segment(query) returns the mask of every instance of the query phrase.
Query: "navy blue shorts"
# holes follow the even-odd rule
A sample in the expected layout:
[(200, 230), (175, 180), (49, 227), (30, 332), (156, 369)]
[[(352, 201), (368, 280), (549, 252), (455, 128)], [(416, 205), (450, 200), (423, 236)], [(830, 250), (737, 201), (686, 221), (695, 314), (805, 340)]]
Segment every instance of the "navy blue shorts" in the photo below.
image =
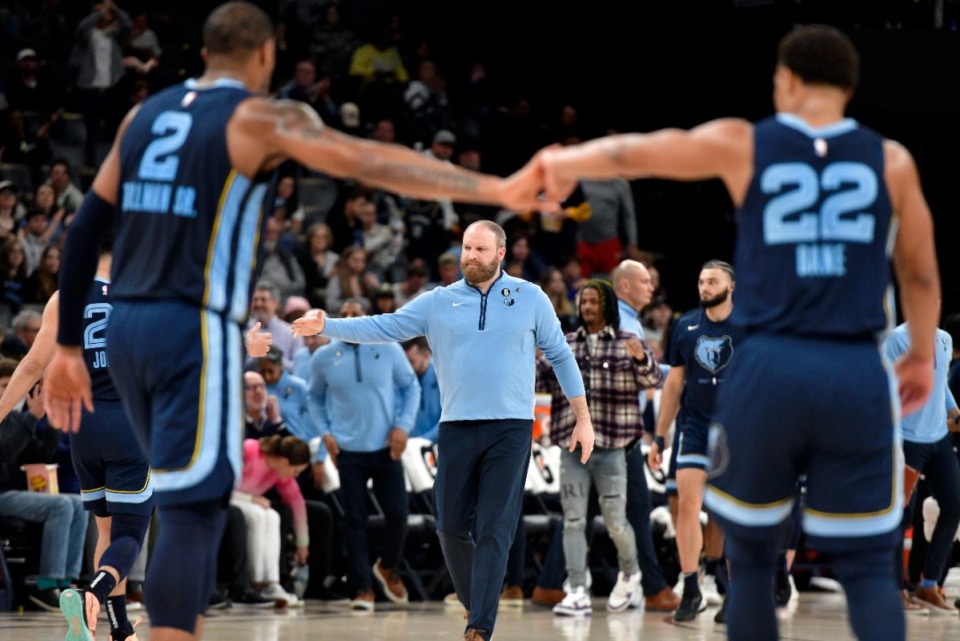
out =
[(95, 400), (94, 404), (95, 414), (84, 412), (79, 432), (71, 435), (70, 444), (72, 463), (79, 479), (84, 508), (102, 516), (122, 513), (149, 516), (153, 511), (155, 503), (154, 485), (144, 453), (134, 434), (129, 420), (121, 403)]
[(775, 528), (789, 516), (794, 505), (798, 477), (807, 474), (807, 490), (802, 523), (812, 548), (835, 551), (868, 544), (868, 539), (885, 546), (894, 540), (902, 515), (902, 456), (900, 452), (899, 407), (895, 378), (882, 357), (878, 344), (868, 341), (844, 341), (784, 336), (752, 335), (741, 344), (717, 399), (716, 423), (711, 427), (711, 478), (704, 504), (722, 520), (725, 531), (746, 536), (766, 536), (762, 528)]
[(697, 469), (705, 471), (709, 470), (708, 440), (709, 426), (692, 423), (684, 423), (679, 425), (676, 431), (679, 435), (676, 444), (675, 467), (677, 469)]
[(244, 350), (240, 328), (237, 323), (219, 314), (179, 301), (114, 301), (108, 332), (107, 348), (111, 374), (139, 439), (148, 445), (148, 458), (152, 471), (159, 505), (184, 505), (201, 502), (227, 500), (241, 469), (243, 422), (242, 362)]

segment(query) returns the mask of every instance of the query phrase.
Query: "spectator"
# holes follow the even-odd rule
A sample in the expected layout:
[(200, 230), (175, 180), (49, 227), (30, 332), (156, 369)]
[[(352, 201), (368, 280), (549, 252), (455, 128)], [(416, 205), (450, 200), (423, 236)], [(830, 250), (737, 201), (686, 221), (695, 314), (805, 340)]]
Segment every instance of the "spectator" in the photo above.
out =
[(308, 386), (306, 380), (284, 371), (284, 353), (275, 346), (271, 346), (267, 354), (258, 360), (258, 369), (266, 385), (266, 391), (270, 398), (276, 399), (282, 421), (289, 433), (305, 441), (319, 435), (309, 414), (308, 401)]
[(300, 295), (304, 293), (306, 281), (304, 273), (294, 255), (279, 244), (281, 235), (280, 224), (273, 216), (266, 219), (263, 243), (263, 250), (264, 254), (262, 260), (261, 277), (276, 286), (282, 298), (293, 295)]
[(0, 239), (5, 240), (16, 235), (21, 218), (25, 215), (26, 211), (23, 205), (19, 202), (18, 193), (18, 188), (10, 181), (5, 180), (0, 183)]
[(56, 204), (59, 209), (64, 209), (68, 214), (74, 213), (79, 209), (84, 197), (82, 192), (72, 181), (72, 173), (69, 163), (63, 159), (56, 159), (51, 162), (49, 177), (49, 182), (53, 187), (56, 193)]
[(322, 74), (329, 74), (336, 79), (342, 78), (350, 65), (352, 56), (359, 43), (355, 34), (344, 25), (341, 18), (340, 8), (338, 2), (329, 2), (326, 6), (322, 23), (314, 33), (310, 49), (313, 56), (318, 60), (323, 60)]
[(560, 270), (555, 267), (548, 267), (543, 273), (540, 285), (550, 301), (561, 323), (561, 326), (565, 332), (575, 331), (577, 324), (577, 318), (566, 283)]
[(243, 474), (237, 490), (233, 492), (231, 503), (243, 512), (248, 531), (247, 548), (252, 585), (265, 598), (285, 601), (288, 606), (303, 606), (297, 596), (285, 591), (279, 582), (279, 564), (281, 545), (280, 517), (263, 495), (268, 489), (275, 488), (293, 513), (297, 549), (296, 554), (298, 562), (306, 564), (309, 554), (309, 538), (305, 502), (295, 478), (308, 466), (310, 452), (307, 443), (293, 436), (282, 436), (278, 434), (257, 439), (247, 439), (244, 443)]
[(397, 301), (396, 295), (393, 286), (388, 283), (382, 283), (377, 289), (374, 294), (372, 309), (372, 315), (392, 313), (396, 311), (400, 306)]
[[(40, 561), (39, 576), (35, 587), (30, 590), (29, 600), (47, 611), (59, 612), (60, 591), (79, 579), (81, 569), (87, 522), (87, 515), (78, 494), (56, 494), (28, 491), (25, 476), (19, 468), (23, 464), (49, 462), (61, 438), (61, 431), (43, 422), (42, 384), (29, 394), (26, 412), (12, 411), (0, 424), (0, 517), (7, 518), (15, 517), (43, 524), (43, 535), (40, 542)], [(5, 390), (17, 365), (16, 361), (4, 358), (0, 363), (0, 393)]]
[[(256, 322), (261, 323), (260, 332), (269, 332), (272, 336), (272, 344), (278, 347), (284, 353), (284, 366), (289, 372), (292, 368), (292, 354), (302, 346), (302, 339), (292, 337), (290, 325), (276, 314), (281, 301), (279, 289), (269, 281), (262, 279), (257, 283), (251, 302), (251, 319), (247, 325), (247, 330), (251, 329)], [(249, 367), (254, 364), (253, 360), (248, 360)]]
[(455, 255), (444, 253), (438, 259), (438, 269), (439, 277), (438, 286), (447, 286), (452, 284), (461, 278), (459, 263)]
[(290, 435), (284, 423), (277, 398), (268, 394), (265, 380), (259, 372), (247, 371), (244, 375), (245, 435), (245, 439), (255, 439), (276, 434), (283, 436)]
[(416, 258), (412, 260), (407, 268), (405, 277), (403, 281), (394, 285), (393, 288), (394, 296), (398, 306), (401, 306), (432, 288), (428, 284), (429, 275), (426, 264), (423, 259)]
[(299, 257), (299, 262), (305, 277), (305, 295), (313, 307), (321, 307), (325, 304), (326, 288), (330, 279), (335, 273), (340, 256), (331, 249), (333, 237), (330, 227), (325, 223), (316, 223), (308, 229), (305, 243)]
[(47, 216), (48, 222), (47, 228), (43, 235), (44, 239), (47, 243), (54, 243), (58, 244), (64, 234), (67, 215), (65, 210), (57, 205), (55, 192), (51, 184), (39, 184), (35, 191), (32, 208), (41, 211)]
[(310, 59), (302, 59), (296, 65), (293, 78), (278, 91), (278, 98), (298, 100), (309, 104), (318, 112), (325, 122), (335, 121), (340, 109), (331, 96), (331, 79), (328, 74), (319, 74), (315, 60)]
[(10, 136), (5, 145), (4, 162), (18, 162), (29, 166), (34, 186), (41, 181), (40, 166), (49, 162), (52, 154), (49, 139), (51, 127), (57, 123), (62, 112), (62, 94), (45, 76), (38, 73), (38, 58), (35, 50), (26, 48), (19, 51), (16, 57), (16, 72), (7, 90), (10, 109)]
[(44, 212), (35, 208), (31, 208), (25, 217), (19, 234), (22, 241), (25, 253), (27, 273), (31, 276), (39, 265), (48, 243), (46, 237), (49, 226), (49, 220)]
[(2, 326), (8, 326), (11, 318), (20, 312), (23, 301), (23, 293), (22, 288), (27, 276), (24, 250), (21, 240), (15, 236), (6, 239), (0, 248), (0, 270), (3, 280), (3, 290), (0, 303), (7, 321)]
[(123, 53), (122, 63), (124, 67), (133, 71), (140, 76), (148, 76), (159, 67), (162, 52), (157, 35), (149, 26), (147, 12), (141, 9), (134, 13), (130, 30), (128, 31)]
[(59, 246), (53, 245), (47, 245), (42, 252), (40, 262), (36, 270), (34, 270), (23, 284), (23, 303), (28, 304), (45, 305), (52, 295), (58, 288), (58, 281), (61, 262), (61, 250)]
[(32, 346), (40, 329), (42, 318), (40, 313), (31, 309), (26, 309), (19, 312), (14, 318), (11, 324), (14, 331), (14, 336), (6, 339), (16, 338), (23, 342), (24, 346), (28, 349)]
[(367, 254), (362, 247), (353, 246), (345, 249), (338, 264), (337, 276), (329, 281), (327, 288), (325, 309), (338, 309), (343, 301), (350, 298), (362, 298), (368, 307), (379, 282), (375, 275), (367, 270)]

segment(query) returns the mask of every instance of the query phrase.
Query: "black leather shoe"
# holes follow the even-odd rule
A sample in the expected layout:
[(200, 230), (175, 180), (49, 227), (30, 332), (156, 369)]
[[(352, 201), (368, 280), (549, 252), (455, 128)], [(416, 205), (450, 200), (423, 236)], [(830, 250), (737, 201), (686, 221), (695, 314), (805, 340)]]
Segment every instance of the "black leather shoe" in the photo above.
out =
[(679, 622), (695, 620), (700, 612), (706, 610), (706, 605), (699, 590), (692, 592), (685, 590), (680, 605), (673, 615), (673, 620)]

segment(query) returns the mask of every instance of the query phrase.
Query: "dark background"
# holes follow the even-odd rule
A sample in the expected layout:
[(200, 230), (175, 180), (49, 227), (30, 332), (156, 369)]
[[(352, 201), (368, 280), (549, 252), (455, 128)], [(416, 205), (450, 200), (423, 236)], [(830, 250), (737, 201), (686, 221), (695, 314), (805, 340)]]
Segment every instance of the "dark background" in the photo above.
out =
[[(504, 104), (527, 97), (543, 120), (554, 118), (564, 104), (574, 105), (591, 133), (598, 135), (608, 131), (648, 131), (667, 126), (689, 127), (714, 117), (735, 116), (756, 119), (772, 114), (772, 80), (776, 43), (795, 24), (822, 22), (838, 26), (851, 36), (862, 57), (861, 83), (848, 114), (905, 145), (916, 158), (934, 218), (943, 285), (944, 314), (960, 312), (960, 269), (953, 258), (960, 164), (956, 150), (960, 141), (960, 35), (955, 24), (960, 0), (947, 0), (943, 29), (933, 27), (932, 0), (647, 0), (562, 3), (527, 0), (468, 2), (453, 0), (342, 0), (341, 5), (346, 22), (361, 38), (396, 14), (414, 39), (425, 38), (448, 78), (463, 74), (475, 60), (486, 62)], [(709, 258), (732, 258), (732, 206), (719, 182), (693, 183), (634, 181), (641, 248), (655, 253), (671, 303), (678, 311), (696, 305), (695, 283), (700, 264)], [(159, 32), (171, 30), (199, 44), (202, 20), (219, 0), (149, 0), (139, 3), (157, 17), (150, 22)], [(198, 47), (181, 52), (187, 67), (199, 68)], [(279, 0), (257, 0), (274, 17), (282, 14)]]

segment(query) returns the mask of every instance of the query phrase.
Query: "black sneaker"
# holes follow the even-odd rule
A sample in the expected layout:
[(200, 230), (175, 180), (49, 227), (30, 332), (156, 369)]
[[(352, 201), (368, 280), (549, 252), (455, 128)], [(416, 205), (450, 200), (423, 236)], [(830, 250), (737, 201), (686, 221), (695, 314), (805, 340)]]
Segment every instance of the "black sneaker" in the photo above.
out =
[(724, 599), (719, 610), (717, 612), (714, 617), (714, 622), (720, 624), (725, 624), (727, 617), (727, 601), (728, 600)]
[(34, 587), (29, 594), (29, 600), (36, 605), (49, 612), (60, 612), (60, 602), (61, 590), (57, 588), (53, 588), (44, 590), (40, 590)]
[(789, 573), (785, 570), (778, 570), (774, 582), (774, 599), (777, 607), (784, 607), (788, 604), (792, 595), (792, 590), (789, 578)]
[(685, 590), (680, 605), (673, 615), (674, 621), (681, 622), (695, 620), (700, 612), (704, 611), (707, 607), (699, 591), (693, 592)]
[(229, 608), (231, 604), (230, 601), (225, 594), (218, 589), (215, 589), (211, 595), (208, 608), (212, 610)]
[(233, 607), (242, 609), (247, 608), (270, 608), (274, 607), (276, 600), (264, 597), (249, 587), (242, 591), (231, 592), (230, 599)]

